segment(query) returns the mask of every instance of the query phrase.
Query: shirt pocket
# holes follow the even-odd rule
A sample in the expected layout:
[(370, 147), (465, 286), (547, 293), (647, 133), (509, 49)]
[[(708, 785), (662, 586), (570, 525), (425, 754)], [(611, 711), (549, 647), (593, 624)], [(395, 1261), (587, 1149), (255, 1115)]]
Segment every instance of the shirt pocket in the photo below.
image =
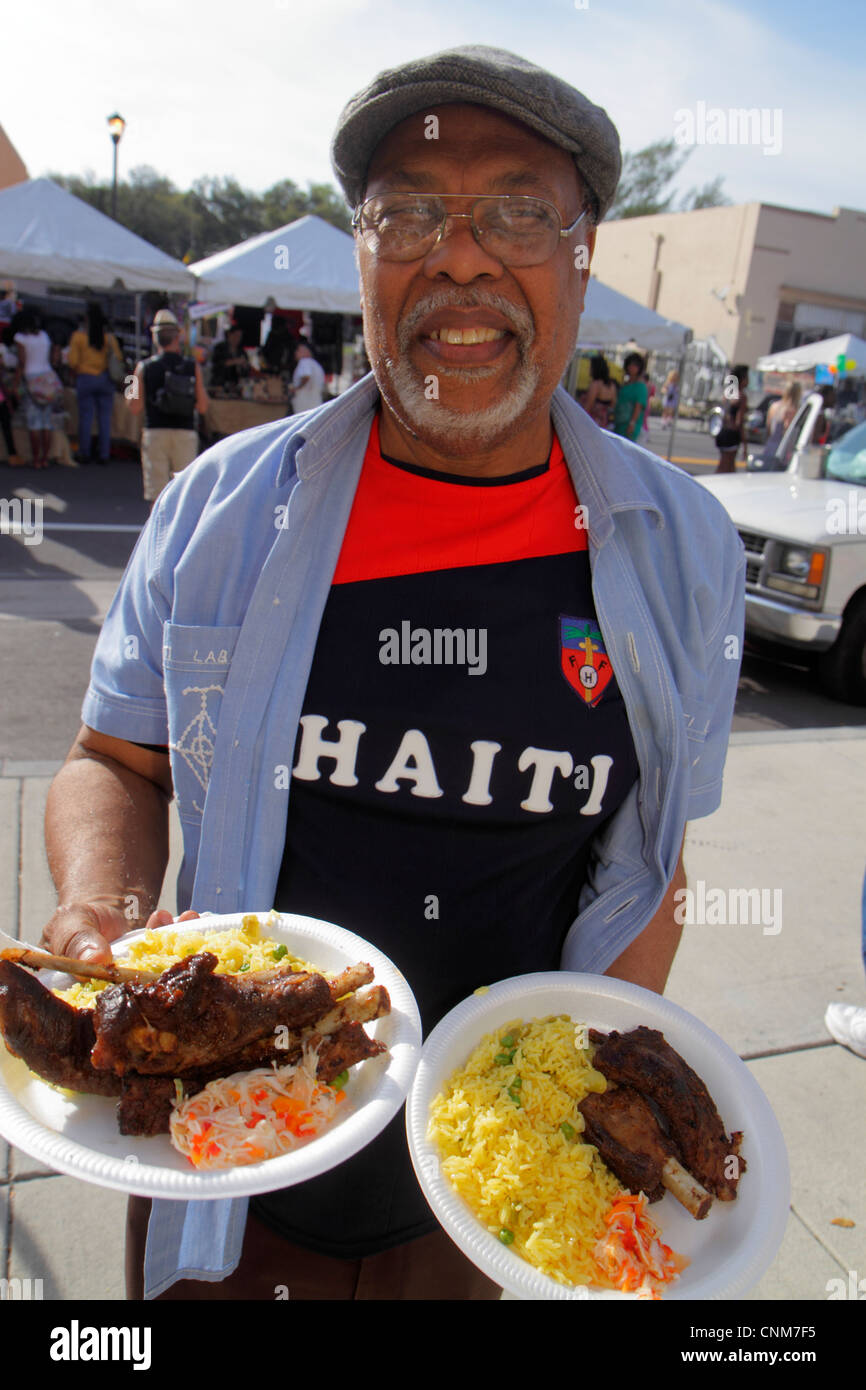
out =
[(169, 731), (169, 749), (177, 807), (181, 819), (201, 821), (213, 759), (223, 694), (241, 627), (191, 626), (165, 623), (163, 631), (163, 664)]

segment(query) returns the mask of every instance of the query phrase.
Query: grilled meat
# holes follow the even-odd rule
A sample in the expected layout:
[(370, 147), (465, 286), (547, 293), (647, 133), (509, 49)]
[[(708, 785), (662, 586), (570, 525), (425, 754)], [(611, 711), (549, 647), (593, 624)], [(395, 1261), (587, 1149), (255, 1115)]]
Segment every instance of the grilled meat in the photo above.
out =
[(627, 1087), (607, 1090), (604, 1094), (590, 1093), (577, 1106), (585, 1121), (584, 1140), (596, 1147), (604, 1163), (632, 1193), (644, 1192), (651, 1203), (660, 1200), (664, 1194), (662, 1171), (667, 1158), (673, 1154), (673, 1145), (661, 1130), (647, 1104), (637, 1092)]
[(92, 1065), (90, 1054), (95, 1042), (94, 1019), (92, 1011), (76, 1009), (47, 990), (30, 971), (6, 959), (0, 962), (0, 1027), (9, 1052), (23, 1060), (30, 1069), (53, 1084), (82, 1092), (111, 1096), (120, 1095), (120, 1079), (109, 1072), (98, 1072)]
[(740, 1175), (747, 1165), (738, 1153), (743, 1134), (735, 1132), (728, 1138), (720, 1117), (704, 1083), (667, 1042), (661, 1032), (640, 1026), (624, 1034), (614, 1031), (607, 1035), (590, 1029), (589, 1040), (598, 1048), (593, 1059), (594, 1067), (620, 1086), (632, 1087), (655, 1104), (664, 1116), (670, 1137), (686, 1169), (711, 1193), (723, 1201), (734, 1201)]
[(112, 986), (99, 995), (96, 1004), (96, 1040), (91, 1057), (95, 1068), (122, 1075), (127, 1072), (172, 1076), (211, 1065), (274, 1032), (280, 1025), (295, 1030), (315, 1022), (334, 1002), (327, 981), (316, 973), (267, 971), (247, 980), (242, 976), (215, 975), (217, 956), (203, 951), (168, 968), (154, 983), (143, 985), (128, 984)]
[[(144, 1076), (129, 1072), (121, 1079), (122, 1093), (117, 1109), (120, 1132), (125, 1135), (150, 1136), (168, 1132), (172, 1107), (176, 1094), (174, 1078), (159, 1076)], [(336, 1032), (321, 1039), (318, 1052), (316, 1074), (323, 1082), (328, 1083), (350, 1066), (385, 1051), (384, 1044), (370, 1038), (359, 1022), (350, 1022), (342, 1025)], [(238, 1059), (227, 1059), (225, 1063), (209, 1070), (190, 1073), (180, 1078), (186, 1095), (191, 1096), (201, 1090), (209, 1081), (233, 1074), (242, 1068), (234, 1064)], [(299, 1044), (288, 1050), (275, 1050), (271, 1059), (281, 1065), (295, 1064), (301, 1060), (303, 1047)]]
[[(382, 985), (351, 993), (372, 978), (372, 968), (365, 964), (350, 967), (329, 982), (317, 975), (287, 971), (261, 972), (249, 979), (212, 975), (216, 958), (205, 952), (172, 967), (148, 986), (119, 985), (100, 994), (96, 1010), (77, 1009), (53, 994), (29, 970), (0, 958), (0, 1028), (9, 1050), (45, 1080), (81, 1093), (118, 1097), (118, 1119), (121, 1133), (140, 1136), (167, 1133), (177, 1077), (189, 1096), (211, 1080), (272, 1063), (282, 1066), (299, 1062), (305, 1046), (317, 1049), (317, 1076), (327, 1083), (345, 1069), (386, 1049), (368, 1036), (361, 1025), (390, 1012), (389, 993)], [(178, 1057), (179, 1065), (160, 1072), (146, 1070), (153, 1038), (166, 1043), (158, 1024), (170, 1020), (183, 1032), (176, 1047), (163, 1058)], [(115, 1058), (115, 1069), (95, 1068), (91, 1055), (99, 1049)], [(125, 1063), (122, 1048), (142, 1055), (146, 1066), (139, 1070)], [(198, 1066), (179, 1059), (199, 1057)], [(190, 1036), (198, 1019), (199, 1035)], [(106, 995), (120, 996), (103, 1005)], [(100, 1033), (104, 1014), (107, 1032)]]
[(584, 1139), (596, 1147), (604, 1163), (629, 1190), (636, 1194), (643, 1191), (651, 1203), (661, 1199), (667, 1188), (697, 1220), (705, 1217), (712, 1203), (712, 1197), (680, 1164), (673, 1143), (660, 1126), (649, 1104), (638, 1092), (628, 1087), (620, 1087), (601, 1093), (591, 1093), (577, 1106), (585, 1121)]

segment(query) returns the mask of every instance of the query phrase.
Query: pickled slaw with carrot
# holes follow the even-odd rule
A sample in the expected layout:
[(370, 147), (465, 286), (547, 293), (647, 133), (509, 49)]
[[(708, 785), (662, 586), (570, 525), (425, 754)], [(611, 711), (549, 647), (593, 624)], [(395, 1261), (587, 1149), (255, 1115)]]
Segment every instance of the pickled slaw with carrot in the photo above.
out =
[(608, 1282), (624, 1292), (635, 1293), (640, 1297), (658, 1300), (665, 1285), (672, 1282), (689, 1262), (687, 1257), (677, 1254), (661, 1241), (657, 1228), (646, 1210), (647, 1200), (644, 1192), (634, 1195), (623, 1191), (614, 1201), (604, 1217), (608, 1232), (595, 1246), (595, 1259)]
[(179, 1094), (170, 1118), (171, 1143), (197, 1168), (221, 1168), (256, 1163), (288, 1153), (315, 1138), (334, 1119), (339, 1105), (347, 1098), (343, 1089), (316, 1079), (316, 1052), (308, 1050), (299, 1064), (244, 1071), (212, 1081), (188, 1099)]

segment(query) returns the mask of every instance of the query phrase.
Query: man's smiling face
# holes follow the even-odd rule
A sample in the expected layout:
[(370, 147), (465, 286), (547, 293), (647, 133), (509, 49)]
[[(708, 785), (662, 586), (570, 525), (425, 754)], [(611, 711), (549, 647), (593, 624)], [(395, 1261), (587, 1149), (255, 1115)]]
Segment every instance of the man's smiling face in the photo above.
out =
[[(585, 219), (542, 265), (506, 266), (475, 240), (469, 220), (450, 219), (440, 240), (418, 260), (395, 262), (378, 259), (358, 237), (366, 348), (385, 403), (402, 426), (438, 452), (455, 457), (497, 445), (549, 408), (549, 401), (574, 350), (594, 236)], [(576, 220), (586, 202), (572, 157), (517, 121), (484, 106), (452, 104), (401, 121), (379, 144), (369, 167), (365, 197), (396, 192), (449, 194), (448, 213), (469, 213), (474, 197), (485, 194), (529, 194), (556, 206), (564, 228)], [(438, 139), (427, 139), (431, 115), (438, 117)], [(588, 247), (578, 269), (575, 264), (577, 246)]]

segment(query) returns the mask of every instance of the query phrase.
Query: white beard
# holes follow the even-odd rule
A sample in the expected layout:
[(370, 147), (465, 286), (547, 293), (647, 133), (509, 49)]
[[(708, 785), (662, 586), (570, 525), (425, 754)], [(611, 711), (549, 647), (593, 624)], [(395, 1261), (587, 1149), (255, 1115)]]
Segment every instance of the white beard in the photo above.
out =
[[(418, 437), (444, 455), (461, 456), (495, 444), (504, 438), (527, 409), (535, 396), (540, 376), (538, 366), (526, 363), (520, 372), (517, 387), (497, 403), (484, 409), (469, 412), (449, 407), (440, 400), (426, 398), (424, 383), (405, 357), (397, 362), (386, 358), (389, 381), (384, 384), (383, 395), (396, 416)], [(467, 382), (478, 381), (496, 372), (495, 366), (437, 373), (440, 379), (454, 378)], [(390, 399), (391, 389), (395, 400)]]
[[(536, 331), (530, 312), (495, 294), (464, 291), (452, 287), (429, 293), (398, 327), (398, 359), (387, 355), (374, 364), (382, 397), (401, 424), (417, 437), (444, 456), (463, 457), (505, 441), (517, 421), (526, 413), (536, 394), (541, 375), (539, 366), (531, 361), (528, 353)], [(499, 402), (482, 410), (458, 410), (424, 394), (426, 379), (411, 365), (408, 354), (416, 328), (430, 311), (449, 305), (492, 307), (505, 315), (513, 328), (519, 358), (516, 387), (508, 391)], [(447, 367), (439, 364), (432, 374), (447, 388), (448, 379), (463, 383), (481, 382), (501, 370), (496, 364), (471, 367)]]

